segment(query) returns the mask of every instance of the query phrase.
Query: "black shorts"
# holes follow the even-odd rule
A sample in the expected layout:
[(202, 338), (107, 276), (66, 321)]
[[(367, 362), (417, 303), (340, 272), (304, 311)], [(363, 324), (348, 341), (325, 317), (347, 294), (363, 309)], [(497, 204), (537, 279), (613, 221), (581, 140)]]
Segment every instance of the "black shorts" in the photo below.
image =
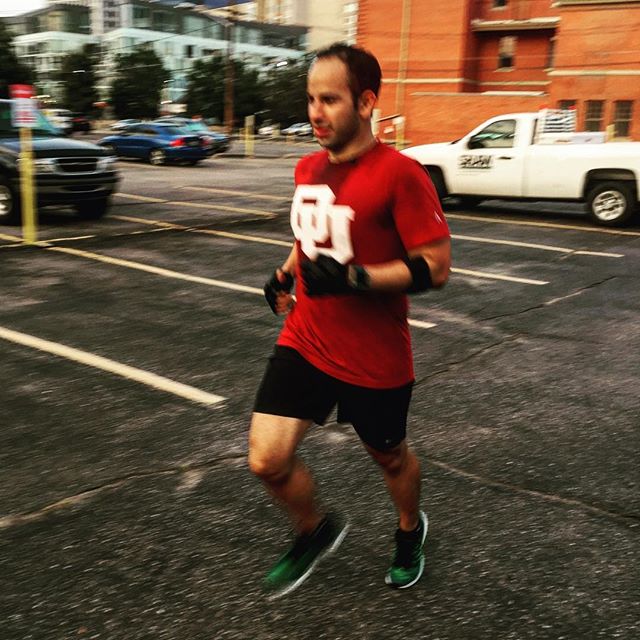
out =
[(292, 348), (276, 346), (266, 370), (255, 401), (254, 412), (310, 420), (322, 425), (337, 404), (338, 410), (337, 422), (342, 423), (351, 423), (362, 441), (377, 450), (384, 451), (395, 447), (405, 439), (407, 416), (414, 382), (400, 387), (388, 389), (375, 389), (349, 384), (324, 373), (311, 364)]

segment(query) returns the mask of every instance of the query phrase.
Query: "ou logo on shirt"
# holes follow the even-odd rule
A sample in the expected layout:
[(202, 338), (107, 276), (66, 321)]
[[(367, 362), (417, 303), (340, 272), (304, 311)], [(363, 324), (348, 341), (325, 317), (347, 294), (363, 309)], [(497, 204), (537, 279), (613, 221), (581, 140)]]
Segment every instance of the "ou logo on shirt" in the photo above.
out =
[(351, 207), (343, 205), (334, 205), (335, 195), (328, 185), (299, 185), (295, 192), (291, 209), (291, 224), (295, 237), (301, 244), (302, 250), (311, 260), (315, 260), (320, 254), (329, 256), (344, 265), (354, 257), (351, 235), (351, 222), (354, 218), (355, 212)]

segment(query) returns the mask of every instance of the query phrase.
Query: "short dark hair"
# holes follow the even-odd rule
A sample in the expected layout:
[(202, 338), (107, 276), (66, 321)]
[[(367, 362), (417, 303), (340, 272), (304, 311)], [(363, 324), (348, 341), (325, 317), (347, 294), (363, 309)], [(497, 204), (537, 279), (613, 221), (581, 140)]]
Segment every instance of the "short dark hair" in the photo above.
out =
[(379, 93), (382, 75), (380, 66), (375, 56), (363, 48), (342, 43), (335, 43), (317, 51), (315, 56), (316, 60), (333, 57), (340, 59), (346, 65), (347, 69), (349, 87), (353, 97), (354, 105), (358, 104), (358, 100), (364, 91), (371, 90), (377, 97)]

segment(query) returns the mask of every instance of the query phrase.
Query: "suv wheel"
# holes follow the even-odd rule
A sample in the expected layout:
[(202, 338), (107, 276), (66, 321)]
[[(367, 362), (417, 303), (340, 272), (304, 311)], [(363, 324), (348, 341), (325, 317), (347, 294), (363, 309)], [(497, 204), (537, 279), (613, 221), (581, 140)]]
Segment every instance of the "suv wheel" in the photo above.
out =
[(0, 178), (0, 224), (13, 224), (19, 221), (20, 214), (20, 204), (18, 196), (11, 187), (7, 180)]

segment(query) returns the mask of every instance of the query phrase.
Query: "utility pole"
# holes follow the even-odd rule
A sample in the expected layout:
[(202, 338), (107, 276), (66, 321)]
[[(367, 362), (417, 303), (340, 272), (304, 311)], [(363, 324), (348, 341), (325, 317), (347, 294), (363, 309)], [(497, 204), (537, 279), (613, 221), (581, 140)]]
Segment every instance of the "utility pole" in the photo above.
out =
[(234, 22), (235, 20), (235, 0), (231, 0), (229, 4), (229, 12), (226, 25), (227, 45), (225, 71), (224, 113), (224, 120), (226, 133), (230, 136), (232, 134), (234, 119), (234, 94), (233, 90), (234, 80), (233, 53)]

